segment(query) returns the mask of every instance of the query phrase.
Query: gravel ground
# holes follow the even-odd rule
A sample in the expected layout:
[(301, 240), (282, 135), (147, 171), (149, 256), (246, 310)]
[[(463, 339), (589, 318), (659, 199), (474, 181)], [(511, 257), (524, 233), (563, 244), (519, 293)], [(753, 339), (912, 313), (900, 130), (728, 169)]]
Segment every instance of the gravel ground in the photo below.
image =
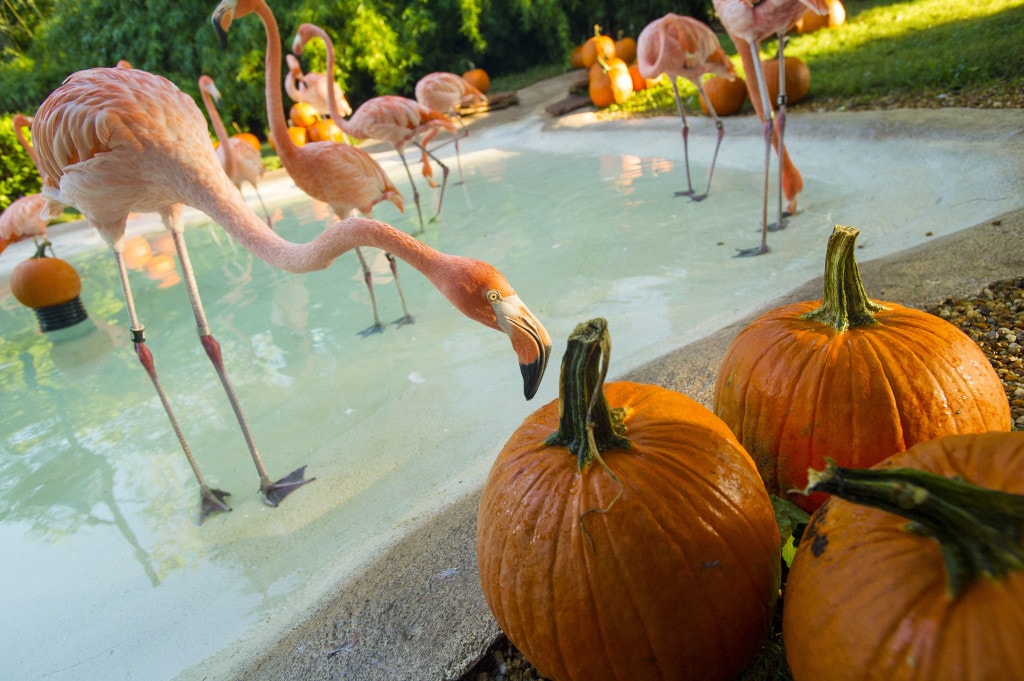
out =
[[(949, 298), (926, 310), (956, 325), (975, 341), (986, 354), (1003, 383), (1010, 404), (1014, 430), (1024, 431), (1024, 301), (1024, 277), (991, 283), (976, 294), (963, 298)], [(501, 637), (484, 657), (461, 681), (541, 681), (545, 679), (506, 638)], [(781, 636), (777, 631), (769, 641), (762, 657), (755, 666), (742, 676), (740, 681), (781, 681), (791, 679), (785, 662)]]

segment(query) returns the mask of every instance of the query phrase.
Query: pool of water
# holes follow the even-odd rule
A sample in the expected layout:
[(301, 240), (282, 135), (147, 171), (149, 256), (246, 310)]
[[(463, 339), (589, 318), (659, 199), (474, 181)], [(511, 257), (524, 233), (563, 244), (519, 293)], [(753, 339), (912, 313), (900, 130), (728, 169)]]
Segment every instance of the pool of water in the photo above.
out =
[[(873, 140), (810, 135), (798, 145), (806, 183), (801, 211), (785, 231), (769, 235), (770, 255), (746, 260), (731, 256), (759, 240), (758, 135), (726, 137), (710, 200), (697, 204), (670, 194), (682, 184), (678, 131), (670, 120), (543, 133), (532, 120), (469, 137), (461, 146), (466, 184), (449, 187), (442, 215), (420, 238), (437, 249), (487, 260), (502, 270), (555, 340), (549, 372), (534, 402), (525, 402), (516, 360), (505, 337), (463, 318), (413, 268), (398, 266), (414, 324), (364, 338), (357, 335), (372, 319), (355, 254), (345, 254), (327, 271), (295, 276), (269, 268), (194, 214), (187, 235), (204, 302), (231, 378), (273, 478), (304, 464), (315, 480), (274, 509), (262, 505), (252, 464), (216, 375), (198, 344), (185, 292), (175, 273), (150, 262), (131, 272), (138, 308), (159, 373), (210, 484), (231, 491), (233, 510), (198, 525), (196, 485), (151, 385), (131, 350), (124, 307), (109, 254), (95, 242), (76, 250), (53, 228), (53, 244), (81, 273), (88, 321), (59, 333), (41, 334), (33, 314), (0, 288), (0, 542), (4, 546), (1, 638), (8, 679), (191, 679), (196, 666), (272, 638), (401, 534), (480, 485), (498, 449), (527, 414), (557, 396), (557, 373), (566, 337), (579, 321), (606, 316), (613, 336), (612, 373), (623, 372), (728, 324), (821, 272), (825, 243), (835, 221), (860, 227), (863, 260), (970, 226), (1017, 205), (1021, 196), (1019, 162), (979, 146), (973, 158), (954, 145), (926, 142), (882, 147)], [(295, 242), (312, 239), (330, 218), (326, 210), (283, 182), (269, 192), (278, 231)], [(382, 319), (397, 319), (402, 311), (382, 253), (370, 250)], [(712, 137), (699, 123), (690, 140), (697, 186), (702, 186)], [(417, 228), (411, 201), (406, 216), (385, 204), (374, 215), (412, 233)], [(133, 228), (157, 256), (168, 247), (163, 233)], [(395, 156), (380, 155), (401, 190), (408, 184)], [(984, 155), (987, 166), (982, 175), (966, 173)], [(423, 192), (428, 212), (437, 195)]]

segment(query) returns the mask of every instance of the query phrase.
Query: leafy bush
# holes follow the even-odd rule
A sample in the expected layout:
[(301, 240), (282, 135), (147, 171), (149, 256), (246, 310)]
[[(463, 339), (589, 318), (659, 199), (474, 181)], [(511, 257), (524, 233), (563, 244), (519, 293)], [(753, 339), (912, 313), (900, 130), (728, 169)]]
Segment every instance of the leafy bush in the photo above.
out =
[(4, 210), (16, 199), (29, 194), (38, 193), (41, 187), (40, 177), (31, 159), (19, 143), (13, 131), (11, 116), (0, 116), (0, 211)]

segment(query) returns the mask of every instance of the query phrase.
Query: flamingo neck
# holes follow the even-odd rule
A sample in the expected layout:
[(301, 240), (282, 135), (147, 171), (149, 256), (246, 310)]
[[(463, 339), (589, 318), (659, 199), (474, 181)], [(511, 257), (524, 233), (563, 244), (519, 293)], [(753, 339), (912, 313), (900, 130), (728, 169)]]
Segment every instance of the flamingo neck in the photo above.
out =
[(340, 112), (335, 94), (334, 66), (335, 62), (335, 54), (332, 40), (326, 32), (318, 26), (311, 25), (313, 33), (322, 39), (325, 44), (326, 52), (326, 69), (328, 107), (331, 117), (344, 133), (353, 137), (360, 137), (355, 132), (350, 123)]
[(209, 116), (216, 135), (220, 143), (220, 147), (223, 151), (223, 168), (226, 174), (230, 177), (234, 175), (235, 169), (235, 158), (229, 142), (230, 138), (210, 94), (205, 89), (201, 87), (200, 92), (204, 105)]
[(270, 134), (274, 141), (275, 148), (283, 163), (288, 159), (293, 158), (298, 149), (288, 133), (288, 126), (285, 118), (281, 93), (281, 45), (279, 28), (272, 11), (265, 2), (261, 1), (256, 4), (255, 11), (264, 25), (266, 37), (265, 74), (265, 93), (268, 123), (270, 128)]

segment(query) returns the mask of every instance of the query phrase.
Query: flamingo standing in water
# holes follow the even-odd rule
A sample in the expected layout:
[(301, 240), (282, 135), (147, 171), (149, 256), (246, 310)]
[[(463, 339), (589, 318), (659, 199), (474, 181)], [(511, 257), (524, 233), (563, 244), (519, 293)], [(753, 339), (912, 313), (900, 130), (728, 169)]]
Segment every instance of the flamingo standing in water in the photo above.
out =
[(240, 138), (230, 137), (219, 115), (215, 102), (221, 100), (221, 95), (212, 78), (204, 74), (197, 80), (203, 102), (220, 144), (215, 150), (225, 172), (240, 192), (245, 181), (253, 186), (264, 212), (268, 226), (272, 225), (271, 218), (260, 194), (258, 184), (266, 169), (263, 163), (261, 153), (252, 145)]
[[(440, 215), (449, 169), (421, 143), (420, 138), (435, 129), (445, 129), (455, 134), (457, 130), (454, 123), (443, 113), (426, 107), (413, 100), (404, 97), (389, 95), (372, 98), (359, 106), (349, 120), (342, 117), (338, 111), (332, 110), (331, 115), (343, 132), (356, 139), (373, 139), (386, 141), (396, 150), (404, 165), (413, 190), (421, 231), (423, 231), (423, 220), (419, 194), (404, 154), (405, 145), (411, 143), (420, 149), (426, 163), (426, 157), (433, 159), (442, 169), (442, 181), (438, 207), (434, 217)], [(300, 56), (305, 44), (314, 37), (322, 38), (326, 46), (328, 64), (334, 64), (334, 52), (333, 43), (327, 33), (316, 25), (306, 23), (299, 25), (291, 51)], [(253, 0), (257, 5), (264, 0)], [(425, 170), (424, 175), (430, 176)]]
[(139, 70), (97, 68), (74, 73), (46, 98), (35, 115), (34, 131), (38, 164), (50, 215), (69, 205), (77, 207), (111, 247), (122, 284), (134, 347), (161, 400), (202, 492), (200, 521), (212, 512), (229, 510), (225, 491), (208, 487), (187, 444), (159, 380), (134, 303), (124, 253), (126, 220), (130, 212), (158, 212), (172, 233), (202, 346), (214, 365), (234, 411), (256, 467), (264, 500), (273, 507), (305, 482), (303, 466), (275, 483), (270, 479), (225, 370), (221, 350), (206, 319), (184, 238), (183, 203), (206, 213), (251, 252), (276, 267), (297, 273), (327, 268), (340, 254), (363, 244), (393, 251), (420, 271), (466, 316), (507, 333), (520, 360), (526, 396), (531, 397), (538, 387), (550, 349), (550, 338), (498, 270), (484, 262), (438, 253), (407, 234), (374, 219), (350, 217), (330, 226), (306, 245), (289, 242), (272, 230), (249, 208), (223, 171), (210, 142), (205, 119), (194, 101), (165, 78)]
[[(47, 200), (40, 194), (32, 194), (13, 200), (0, 215), (0, 253), (12, 243), (31, 238), (37, 243), (40, 238), (46, 239), (49, 221), (41, 216)], [(35, 150), (24, 134), (24, 128), (32, 128), (33, 118), (19, 113), (12, 116), (12, 125), (17, 139), (32, 160), (36, 164)]]
[(342, 90), (335, 80), (324, 73), (312, 72), (303, 73), (299, 60), (292, 54), (286, 54), (285, 58), (288, 66), (288, 73), (284, 81), (285, 91), (293, 101), (309, 103), (321, 116), (330, 116), (330, 108), (328, 98), (328, 91), (329, 87), (333, 88), (335, 100), (338, 104), (338, 109), (343, 116), (350, 116), (353, 111)]
[[(368, 217), (377, 203), (388, 200), (404, 213), (404, 199), (380, 165), (366, 152), (350, 145), (328, 141), (312, 142), (298, 147), (288, 133), (280, 89), (282, 48), (276, 19), (267, 4), (263, 1), (245, 5), (246, 13), (255, 12), (263, 22), (266, 35), (265, 76), (265, 94), (270, 135), (283, 165), (298, 187), (313, 198), (328, 204), (339, 218), (344, 219), (357, 211)], [(359, 333), (363, 335), (382, 331), (384, 327), (379, 317), (370, 267), (359, 247), (355, 249), (369, 294), (374, 324)], [(403, 316), (395, 322), (400, 326), (413, 322), (402, 291), (395, 259), (390, 253), (386, 255), (402, 305)], [(228, 17), (227, 24), (222, 27), (215, 22), (219, 37), (224, 41), (230, 22), (231, 10), (225, 9), (223, 16)], [(328, 89), (328, 109), (333, 93)]]
[[(758, 255), (768, 252), (767, 233), (770, 229), (781, 229), (785, 227), (784, 217), (796, 213), (796, 198), (803, 185), (802, 176), (790, 159), (784, 144), (786, 97), (783, 49), (787, 32), (809, 9), (822, 16), (829, 12), (827, 0), (762, 0), (756, 4), (751, 0), (713, 0), (714, 7), (723, 25), (735, 44), (747, 75), (746, 84), (754, 108), (764, 125), (765, 151), (762, 214), (762, 237), (759, 246), (738, 251), (740, 256)], [(777, 117), (769, 100), (759, 54), (760, 41), (772, 36), (778, 36), (779, 89)], [(773, 227), (768, 222), (769, 168), (773, 141), (776, 146), (779, 159), (778, 219)], [(783, 193), (788, 201), (783, 210)]]
[[(640, 73), (646, 79), (656, 79), (663, 73), (669, 76), (681, 121), (687, 189), (675, 193), (681, 196), (688, 196), (695, 201), (702, 201), (708, 195), (719, 148), (724, 135), (724, 126), (705, 92), (702, 81), (704, 75), (710, 73), (735, 79), (735, 69), (712, 30), (704, 23), (691, 17), (670, 13), (649, 23), (640, 33), (637, 40), (637, 61)], [(677, 83), (678, 77), (684, 77), (694, 84), (712, 116), (717, 132), (717, 137), (704, 193), (696, 195), (692, 186), (688, 155), (688, 137), (689, 129)]]
[[(460, 127), (460, 132), (453, 137), (454, 141), (459, 171), (459, 184), (463, 183), (463, 174), (459, 149), (459, 139), (468, 135), (468, 131), (456, 109), (461, 105), (487, 102), (487, 96), (461, 76), (448, 72), (433, 72), (422, 77), (415, 86), (416, 101), (429, 108), (454, 117)], [(441, 128), (434, 128), (426, 133), (420, 141), (426, 147), (435, 136), (440, 133)], [(429, 162), (424, 158), (424, 174), (429, 172)]]

